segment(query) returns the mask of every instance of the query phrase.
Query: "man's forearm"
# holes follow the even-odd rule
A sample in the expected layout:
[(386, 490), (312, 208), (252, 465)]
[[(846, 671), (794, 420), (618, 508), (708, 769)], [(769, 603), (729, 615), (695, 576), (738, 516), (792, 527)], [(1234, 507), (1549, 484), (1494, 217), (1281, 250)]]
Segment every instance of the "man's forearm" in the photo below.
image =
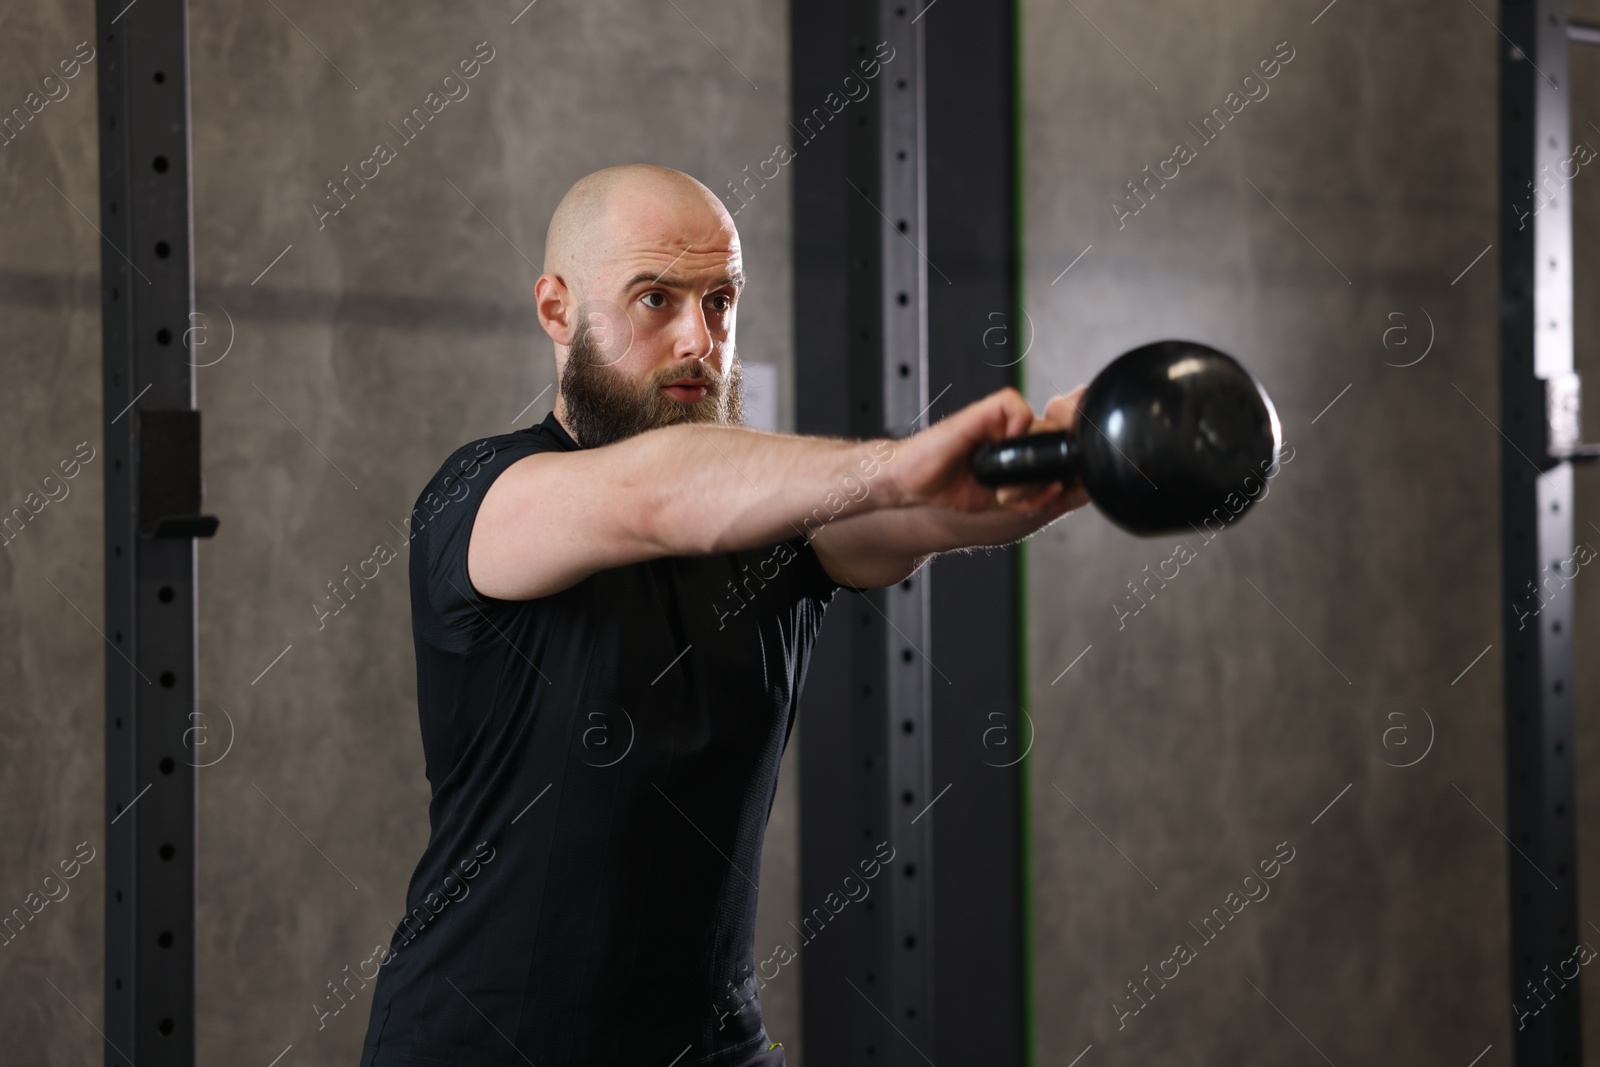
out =
[(966, 513), (935, 506), (909, 506), (837, 519), (816, 533), (811, 543), (831, 575), (852, 586), (870, 588), (894, 584), (914, 572), (933, 555), (961, 549), (1007, 545), (1022, 540), (1061, 517), (1060, 513), (1029, 515), (1010, 510)]
[(609, 446), (606, 469), (637, 502), (636, 521), (641, 534), (666, 556), (706, 554), (749, 549), (808, 533), (835, 521), (908, 504), (890, 469), (896, 451), (888, 438), (859, 441), (783, 434), (719, 425), (680, 424), (649, 431)]
[(925, 556), (966, 548), (1003, 546), (1022, 540), (1057, 519), (1060, 515), (1030, 515), (1010, 510), (965, 513), (934, 506), (908, 506), (891, 511), (838, 519), (834, 535), (842, 542), (847, 538), (863, 546), (878, 545), (887, 553), (909, 556)]

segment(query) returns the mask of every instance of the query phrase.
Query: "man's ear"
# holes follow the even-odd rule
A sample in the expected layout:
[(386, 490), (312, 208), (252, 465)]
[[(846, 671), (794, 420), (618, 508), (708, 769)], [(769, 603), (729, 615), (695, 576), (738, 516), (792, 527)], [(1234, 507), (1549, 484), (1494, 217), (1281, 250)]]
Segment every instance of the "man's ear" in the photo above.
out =
[(570, 291), (563, 279), (556, 275), (542, 274), (535, 286), (536, 312), (541, 326), (556, 344), (570, 348), (577, 324), (574, 319), (576, 308)]

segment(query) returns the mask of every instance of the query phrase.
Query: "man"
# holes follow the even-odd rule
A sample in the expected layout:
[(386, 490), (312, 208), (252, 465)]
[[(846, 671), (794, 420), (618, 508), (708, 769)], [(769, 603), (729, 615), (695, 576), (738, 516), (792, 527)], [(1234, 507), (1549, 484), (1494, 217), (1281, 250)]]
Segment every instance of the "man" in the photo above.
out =
[(535, 294), (540, 323), (554, 341), (559, 384), (554, 410), (540, 424), (461, 447), (429, 482), (413, 515), (411, 589), (421, 731), (431, 792), (429, 842), (408, 887), (407, 906), (376, 984), (362, 1065), (781, 1067), (784, 1056), (763, 1027), (753, 973), (757, 879), (764, 831), (812, 642), (834, 592), (897, 584), (938, 552), (1014, 542), (1088, 501), (1080, 484), (991, 490), (972, 478), (968, 456), (981, 442), (1072, 424), (1078, 392), (1053, 399), (1039, 420), (1017, 390), (1000, 390), (904, 440), (851, 441), (766, 433), (741, 426), (741, 373), (734, 340), (738, 298), (745, 284), (733, 221), (712, 191), (678, 170), (635, 165), (604, 169), (577, 181), (554, 212)]

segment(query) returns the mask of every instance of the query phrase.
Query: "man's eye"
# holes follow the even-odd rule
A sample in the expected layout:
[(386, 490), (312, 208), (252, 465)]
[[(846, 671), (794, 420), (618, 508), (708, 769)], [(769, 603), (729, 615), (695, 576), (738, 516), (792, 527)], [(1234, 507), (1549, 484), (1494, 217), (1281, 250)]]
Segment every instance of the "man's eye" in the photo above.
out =
[(721, 312), (725, 312), (731, 309), (732, 302), (730, 297), (722, 295), (711, 298), (718, 304), (716, 309)]
[(659, 298), (661, 303), (649, 305), (658, 309), (666, 306), (666, 298), (665, 294), (658, 291), (653, 291), (643, 295), (642, 299), (648, 301), (654, 298)]

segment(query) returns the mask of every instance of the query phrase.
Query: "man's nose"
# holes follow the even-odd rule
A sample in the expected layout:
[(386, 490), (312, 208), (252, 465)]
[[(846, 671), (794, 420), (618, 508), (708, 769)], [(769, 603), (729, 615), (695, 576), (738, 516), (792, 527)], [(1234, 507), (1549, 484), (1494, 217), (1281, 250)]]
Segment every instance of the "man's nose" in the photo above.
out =
[(685, 358), (692, 357), (708, 359), (712, 351), (713, 338), (703, 310), (697, 305), (688, 309), (681, 315), (677, 324), (677, 335), (675, 339), (675, 354)]

